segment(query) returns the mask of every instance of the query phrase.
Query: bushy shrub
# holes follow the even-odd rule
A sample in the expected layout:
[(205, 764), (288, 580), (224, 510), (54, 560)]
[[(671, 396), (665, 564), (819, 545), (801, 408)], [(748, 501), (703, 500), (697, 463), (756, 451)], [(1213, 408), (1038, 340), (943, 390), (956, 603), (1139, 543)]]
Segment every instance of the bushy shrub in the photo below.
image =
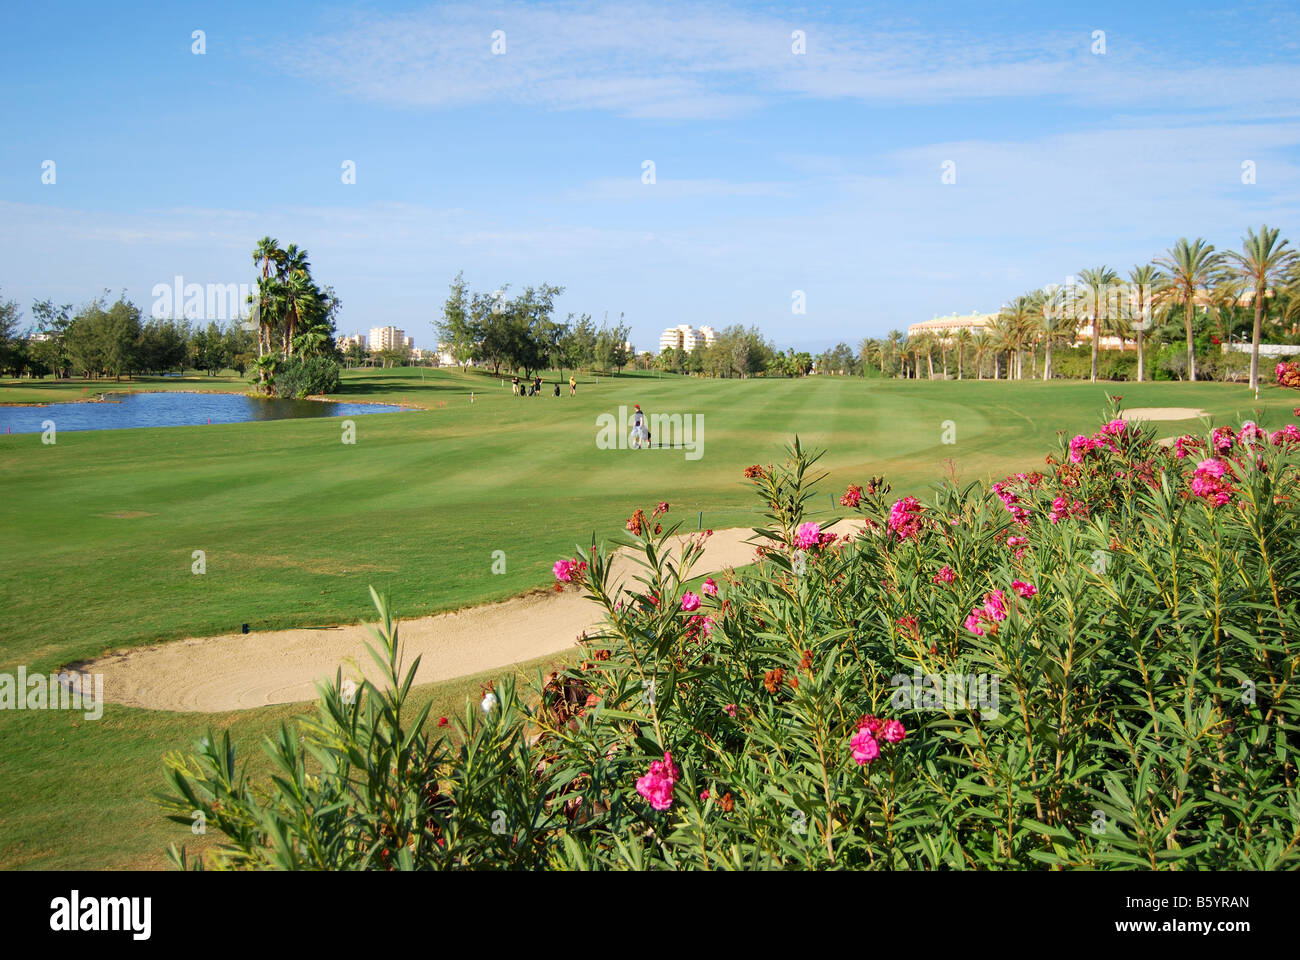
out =
[(414, 668), (402, 675), (395, 628), (380, 602), (386, 688), (365, 684), (348, 705), (336, 684), (327, 687), (302, 743), (286, 729), (271, 746), (281, 778), (264, 796), (236, 775), (229, 748), (212, 734), (196, 758), (169, 758), (172, 819), (189, 826), (197, 809), (228, 838), (214, 863), (231, 867), (922, 868), (1295, 868), (1300, 865), (1300, 795), (1296, 764), (1300, 643), (1296, 429), (1222, 428), (1166, 447), (1110, 410), (1098, 432), (1065, 440), (1041, 470), (1008, 477), (990, 487), (943, 485), (930, 502), (891, 498), (883, 479), (848, 488), (839, 501), (862, 525), (834, 533), (812, 518), (818, 460), (795, 441), (784, 464), (746, 469), (766, 512), (753, 568), (697, 583), (690, 574), (710, 533), (677, 538), (666, 503), (631, 516), (627, 531), (645, 567), (617, 590), (606, 550), (584, 550), (555, 564), (556, 586), (582, 589), (606, 611), (604, 633), (584, 641), (581, 661), (522, 696), (506, 681), (458, 721), (452, 742), (422, 739), (423, 715), (401, 719)]
[(327, 356), (316, 356), (304, 358), (294, 356), (284, 361), (275, 373), (274, 384), (277, 396), (288, 399), (294, 399), (337, 392), (340, 384), (340, 366), (334, 358)]
[[(1098, 378), (1106, 380), (1137, 380), (1137, 356), (1136, 349), (1122, 350), (1100, 350), (1098, 354)], [(1091, 350), (1088, 346), (1074, 348), (1059, 348), (1053, 351), (1053, 376), (1068, 379), (1091, 379)]]

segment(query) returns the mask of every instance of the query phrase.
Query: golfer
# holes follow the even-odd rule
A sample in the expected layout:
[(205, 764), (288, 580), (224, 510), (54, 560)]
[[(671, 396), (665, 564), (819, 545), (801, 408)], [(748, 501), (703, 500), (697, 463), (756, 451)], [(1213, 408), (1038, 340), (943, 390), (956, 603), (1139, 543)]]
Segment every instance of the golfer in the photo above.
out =
[(648, 444), (649, 435), (645, 415), (638, 404), (636, 404), (632, 420), (633, 431), (632, 429), (633, 448), (638, 450), (642, 448), (642, 443)]
[(575, 376), (571, 374), (569, 381), (570, 395), (571, 397), (576, 395), (576, 387), (577, 385)]

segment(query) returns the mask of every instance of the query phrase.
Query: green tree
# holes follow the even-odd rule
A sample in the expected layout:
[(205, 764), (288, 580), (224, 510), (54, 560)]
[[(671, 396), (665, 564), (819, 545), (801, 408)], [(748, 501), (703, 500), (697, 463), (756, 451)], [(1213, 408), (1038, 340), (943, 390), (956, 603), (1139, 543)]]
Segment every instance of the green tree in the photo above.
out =
[(1115, 313), (1116, 297), (1114, 292), (1119, 278), (1115, 271), (1103, 265), (1096, 268), (1085, 269), (1080, 271), (1081, 284), (1084, 290), (1086, 307), (1092, 328), (1091, 345), (1091, 379), (1094, 383), (1098, 377), (1099, 340), (1110, 330)]
[(1137, 381), (1142, 382), (1145, 377), (1145, 344), (1146, 334), (1152, 322), (1154, 292), (1160, 281), (1159, 273), (1153, 265), (1149, 264), (1135, 265), (1129, 272), (1130, 286), (1128, 303), (1136, 311), (1137, 317), (1131, 323), (1136, 335), (1138, 358)]
[(1287, 249), (1288, 241), (1279, 239), (1279, 230), (1262, 225), (1258, 234), (1251, 228), (1243, 239), (1243, 252), (1228, 251), (1225, 256), (1227, 270), (1242, 287), (1250, 290), (1253, 302), (1254, 316), (1249, 386), (1254, 390), (1259, 386), (1258, 363), (1262, 321), (1266, 309), (1265, 300), (1271, 290), (1283, 284), (1297, 261), (1296, 251)]
[(1200, 238), (1191, 244), (1184, 236), (1163, 256), (1153, 261), (1161, 271), (1160, 281), (1155, 291), (1155, 302), (1159, 304), (1182, 305), (1189, 378), (1193, 383), (1197, 380), (1196, 372), (1194, 338), (1194, 311), (1198, 294), (1208, 289), (1221, 267), (1221, 255), (1216, 253), (1213, 245)]

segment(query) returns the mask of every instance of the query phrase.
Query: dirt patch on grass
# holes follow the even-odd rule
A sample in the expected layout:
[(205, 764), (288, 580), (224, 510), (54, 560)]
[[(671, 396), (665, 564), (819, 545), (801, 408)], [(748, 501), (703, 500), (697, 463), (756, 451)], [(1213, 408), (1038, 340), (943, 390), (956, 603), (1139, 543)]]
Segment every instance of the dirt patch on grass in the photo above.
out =
[(103, 515), (108, 518), (119, 519), (134, 519), (156, 515), (150, 512), (135, 510), (129, 510), (127, 511), (118, 511)]

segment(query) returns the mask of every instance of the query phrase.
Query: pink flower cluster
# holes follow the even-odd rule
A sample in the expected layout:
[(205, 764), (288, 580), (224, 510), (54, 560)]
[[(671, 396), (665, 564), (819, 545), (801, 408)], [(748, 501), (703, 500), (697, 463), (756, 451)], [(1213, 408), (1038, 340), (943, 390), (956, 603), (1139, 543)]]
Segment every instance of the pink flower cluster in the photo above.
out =
[(1212, 444), (1215, 450), (1221, 453), (1228, 453), (1232, 450), (1235, 439), (1235, 435), (1232, 429), (1226, 426), (1222, 426), (1215, 429), (1212, 434)]
[(940, 569), (939, 573), (932, 578), (933, 583), (937, 584), (951, 584), (955, 579), (955, 573), (949, 565), (945, 565)]
[(1277, 381), (1281, 386), (1288, 387), (1300, 387), (1300, 367), (1294, 362), (1279, 362), (1275, 368), (1275, 376)]
[(845, 492), (838, 501), (841, 506), (856, 508), (860, 503), (863, 491), (861, 486), (850, 484)]
[(580, 580), (587, 568), (587, 563), (574, 559), (556, 561), (553, 567), (553, 573), (557, 581), (565, 583), (572, 582), (576, 576)]
[(701, 602), (700, 596), (689, 591), (685, 591), (681, 601), (681, 609), (686, 612), (691, 612), (699, 609)]
[[(1019, 496), (1006, 488), (1007, 484), (1003, 482), (995, 482), (991, 488), (1011, 514), (1015, 523), (1022, 526), (1029, 526), (1029, 513), (1021, 504)], [(1020, 477), (1025, 476), (1021, 473)]]
[(1175, 456), (1179, 459), (1184, 459), (1203, 446), (1202, 442), (1198, 439), (1189, 435), (1184, 435), (1177, 438), (1174, 445), (1175, 449)]
[[(985, 594), (982, 605), (973, 608), (964, 623), (967, 630), (978, 636), (984, 636), (988, 632), (996, 633), (998, 624), (1006, 620), (1009, 614), (1006, 594), (1001, 590), (994, 590)], [(1021, 598), (1029, 598), (1035, 596), (1038, 591), (1035, 585), (1024, 581), (1014, 580), (1011, 585), (1014, 592)]]
[(673, 791), (676, 781), (680, 776), (680, 771), (672, 761), (670, 752), (665, 752), (663, 761), (653, 761), (648, 772), (636, 781), (636, 791), (650, 803), (651, 807), (658, 811), (666, 811), (671, 807)]
[(921, 531), (921, 514), (924, 509), (916, 498), (909, 496), (896, 501), (891, 508), (888, 524), (889, 529), (896, 535), (899, 540), (912, 539), (919, 539)]
[(1221, 506), (1229, 502), (1234, 488), (1222, 478), (1229, 474), (1227, 465), (1221, 460), (1212, 458), (1200, 461), (1197, 466), (1191, 486), (1192, 493), (1215, 506)]
[(1248, 446), (1268, 441), (1268, 436), (1267, 432), (1258, 427), (1252, 420), (1244, 422), (1238, 438), (1239, 442), (1244, 446)]
[(1052, 502), (1052, 507), (1048, 517), (1051, 523), (1055, 524), (1062, 520), (1072, 516), (1086, 519), (1088, 512), (1087, 506), (1082, 501), (1076, 500), (1071, 502), (1063, 495), (1055, 498)]
[(906, 730), (898, 720), (882, 720), (868, 713), (859, 719), (858, 729), (850, 739), (849, 745), (853, 758), (858, 765), (869, 764), (880, 756), (879, 739), (894, 744), (901, 742), (906, 736)]
[(818, 545), (820, 541), (820, 527), (818, 523), (808, 522), (801, 525), (796, 532), (794, 545), (800, 550), (808, 550)]
[(1276, 446), (1280, 446), (1286, 443), (1292, 443), (1300, 441), (1300, 431), (1295, 424), (1288, 423), (1280, 430), (1274, 432), (1271, 436), (1271, 443)]
[(704, 615), (696, 615), (688, 618), (685, 636), (686, 640), (705, 640), (710, 637), (715, 626), (715, 622), (712, 616)]
[(1086, 455), (1091, 451), (1104, 446), (1102, 442), (1081, 434), (1071, 439), (1069, 446), (1070, 451), (1069, 458), (1071, 462), (1077, 464), (1082, 463)]

